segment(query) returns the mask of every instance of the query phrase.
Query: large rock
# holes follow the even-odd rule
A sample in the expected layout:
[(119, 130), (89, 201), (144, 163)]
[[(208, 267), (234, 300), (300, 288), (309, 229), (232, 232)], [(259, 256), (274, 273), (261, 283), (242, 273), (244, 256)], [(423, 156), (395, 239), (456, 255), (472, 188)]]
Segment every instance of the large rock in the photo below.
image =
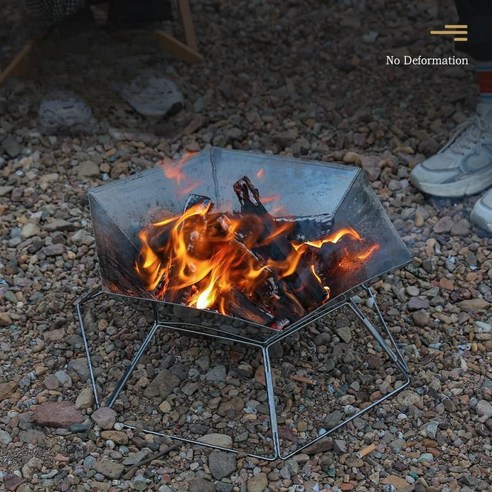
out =
[(77, 166), (76, 169), (78, 176), (83, 178), (85, 177), (89, 178), (94, 177), (98, 177), (100, 173), (99, 166), (95, 162), (91, 161), (84, 161)]
[(415, 405), (421, 401), (421, 397), (415, 392), (411, 390), (403, 390), (397, 397), (398, 402), (402, 405), (405, 406)]
[(15, 188), (12, 186), (0, 186), (0, 197), (6, 196), (7, 194), (11, 193), (11, 191)]
[(39, 235), (40, 231), (40, 230), (37, 224), (32, 223), (28, 223), (23, 226), (23, 227), (21, 231), (21, 236), (24, 240), (25, 239)]
[(63, 232), (70, 231), (74, 231), (76, 228), (75, 224), (74, 224), (63, 219), (52, 219), (51, 221), (47, 223), (44, 227), (45, 230), (49, 232), (61, 231)]
[(11, 441), (12, 443), (12, 438), (10, 434), (8, 432), (1, 430), (0, 431), (0, 447), (6, 447)]
[(144, 391), (144, 395), (149, 398), (158, 397), (165, 399), (170, 395), (174, 388), (176, 388), (180, 383), (180, 379), (176, 376), (166, 369), (162, 369), (160, 373), (158, 374)]
[(151, 450), (147, 448), (144, 448), (134, 453), (130, 453), (123, 461), (123, 464), (128, 466), (129, 465), (131, 466), (136, 465), (146, 459), (149, 454), (151, 454)]
[(115, 423), (116, 419), (116, 412), (112, 409), (108, 407), (102, 407), (92, 413), (91, 417), (94, 422), (100, 427), (107, 430), (112, 429)]
[(95, 401), (93, 391), (91, 387), (87, 387), (83, 389), (82, 390), (78, 396), (75, 403), (75, 407), (78, 409), (84, 409), (89, 408), (93, 406)]
[(4, 327), (9, 326), (13, 323), (13, 321), (9, 313), (5, 312), (0, 312), (0, 327)]
[(477, 299), (472, 299), (464, 300), (459, 302), (458, 305), (461, 309), (466, 310), (472, 311), (488, 309), (490, 308), (491, 304), (484, 299), (480, 298), (475, 298)]
[(190, 481), (188, 491), (191, 492), (215, 492), (216, 489), (213, 483), (202, 478), (198, 478)]
[(106, 440), (110, 440), (120, 445), (124, 445), (128, 444), (128, 436), (125, 431), (107, 430), (102, 432), (101, 433), (101, 437)]
[(328, 429), (330, 429), (336, 426), (341, 423), (344, 417), (343, 413), (338, 410), (336, 410), (328, 414), (326, 418), (325, 417), (324, 426)]
[(46, 255), (48, 257), (58, 256), (62, 255), (65, 251), (65, 245), (60, 243), (56, 243), (43, 247), (42, 249), (42, 253)]
[(404, 490), (409, 487), (409, 483), (404, 479), (400, 477), (393, 475), (389, 475), (381, 480), (382, 485), (383, 484), (390, 485), (393, 487), (393, 490)]
[(83, 382), (87, 381), (90, 375), (87, 360), (84, 356), (83, 358), (72, 359), (68, 364), (68, 369), (73, 371), (80, 377)]
[(211, 382), (224, 382), (226, 378), (226, 369), (223, 365), (219, 365), (209, 370), (205, 377), (206, 381)]
[(110, 479), (114, 479), (116, 480), (120, 478), (124, 470), (124, 465), (122, 464), (107, 460), (99, 460), (94, 463), (93, 468), (99, 473)]
[(84, 415), (77, 409), (75, 407), (73, 403), (68, 401), (61, 401), (59, 402), (46, 402), (38, 406), (34, 414), (34, 419), (36, 423), (43, 426), (60, 428), (64, 428), (68, 429), (71, 425), (84, 422)]
[(219, 480), (232, 474), (236, 469), (236, 457), (233, 453), (216, 450), (213, 450), (209, 457), (208, 465), (211, 472), (215, 479)]
[(62, 340), (65, 336), (65, 328), (61, 327), (53, 330), (47, 331), (43, 333), (43, 337), (46, 342), (54, 342)]
[(79, 97), (75, 93), (68, 91), (58, 91), (47, 94), (40, 103), (39, 112), (39, 117), (42, 130), (48, 134), (54, 135), (60, 132), (65, 133), (67, 132), (72, 133), (87, 132), (91, 133), (96, 128), (96, 123), (93, 117), (90, 107)]
[(220, 446), (226, 448), (232, 448), (233, 441), (231, 437), (227, 435), (218, 433), (210, 433), (212, 434), (207, 434), (197, 439), (200, 442), (213, 445)]
[(2, 145), (9, 157), (14, 158), (18, 156), (21, 152), (21, 148), (13, 136), (9, 135), (2, 141)]
[(247, 492), (263, 492), (264, 490), (268, 485), (268, 479), (266, 474), (264, 473), (259, 473), (259, 474), (247, 480)]
[(488, 417), (488, 418), (492, 417), (492, 404), (489, 402), (485, 400), (479, 400), (476, 406), (476, 411), (479, 416), (484, 417)]
[(163, 116), (177, 113), (183, 106), (183, 96), (175, 83), (171, 80), (161, 76), (160, 74), (152, 71), (147, 71), (141, 73), (130, 82), (120, 87), (120, 94), (123, 99), (139, 113), (145, 116)]
[(233, 416), (239, 413), (243, 410), (244, 406), (244, 400), (239, 397), (233, 397), (228, 400), (221, 403), (217, 411), (217, 414), (223, 417), (226, 416)]
[(319, 453), (325, 452), (331, 450), (333, 447), (333, 441), (331, 437), (326, 437), (306, 448), (305, 448), (303, 452), (309, 455), (313, 455)]

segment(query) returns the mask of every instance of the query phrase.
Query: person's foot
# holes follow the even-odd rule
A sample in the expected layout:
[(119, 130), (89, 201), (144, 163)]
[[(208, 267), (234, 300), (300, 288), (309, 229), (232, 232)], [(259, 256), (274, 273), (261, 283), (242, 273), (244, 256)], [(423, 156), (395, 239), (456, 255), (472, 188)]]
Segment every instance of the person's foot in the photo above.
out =
[(492, 232), (492, 189), (491, 189), (475, 203), (470, 216), (471, 220), (477, 225), (488, 232)]
[(477, 111), (474, 118), (464, 123), (450, 141), (439, 153), (416, 166), (411, 173), (411, 181), (417, 188), (427, 194), (444, 197), (461, 197), (478, 193), (492, 186), (492, 103), (480, 103), (477, 107)]

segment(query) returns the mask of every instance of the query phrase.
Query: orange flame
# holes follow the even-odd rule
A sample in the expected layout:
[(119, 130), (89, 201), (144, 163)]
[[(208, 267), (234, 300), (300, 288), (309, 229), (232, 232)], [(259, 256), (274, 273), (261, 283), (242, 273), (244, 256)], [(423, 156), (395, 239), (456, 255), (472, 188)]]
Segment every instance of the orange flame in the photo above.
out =
[(203, 184), (203, 180), (193, 180), (184, 172), (184, 168), (191, 157), (197, 153), (195, 152), (186, 152), (181, 159), (175, 161), (168, 158), (162, 159), (160, 164), (167, 179), (175, 181), (178, 186), (177, 193), (180, 197), (188, 194), (202, 184)]
[(363, 261), (367, 260), (375, 251), (379, 250), (380, 247), (379, 244), (375, 244), (373, 245), (365, 251), (361, 253), (356, 256), (357, 259)]
[(274, 194), (274, 195), (262, 197), (262, 203), (264, 204), (278, 201), (280, 200), (280, 196), (278, 194)]
[[(263, 301), (260, 293), (270, 279), (287, 278), (295, 273), (300, 261), (307, 256), (312, 256), (312, 248), (319, 249), (326, 243), (336, 244), (345, 236), (350, 242), (362, 240), (360, 234), (351, 227), (345, 227), (319, 240), (300, 243), (291, 243), (290, 253), (285, 260), (258, 257), (251, 249), (267, 247), (279, 239), (285, 241), (293, 225), (287, 222), (266, 227), (265, 222), (257, 216), (245, 215), (238, 216), (211, 212), (212, 205), (196, 204), (182, 214), (157, 221), (138, 233), (141, 248), (135, 262), (135, 269), (146, 290), (154, 293), (155, 297), (172, 301), (179, 293), (179, 302), (200, 309), (215, 309), (224, 314), (228, 314), (228, 294), (234, 289), (251, 300)], [(352, 254), (347, 253), (348, 245), (342, 250), (344, 255), (340, 263), (341, 271), (347, 265), (367, 260), (380, 246), (375, 244), (363, 251), (359, 248)], [(313, 260), (309, 267), (315, 279), (326, 292), (326, 300), (330, 295), (330, 288), (326, 284), (326, 272), (318, 272)]]
[(299, 248), (305, 246), (310, 246), (320, 249), (325, 243), (333, 243), (335, 244), (341, 240), (344, 236), (348, 235), (357, 240), (361, 240), (360, 234), (351, 227), (347, 227), (341, 229), (326, 237), (320, 240), (314, 241), (309, 241), (305, 242), (300, 245), (293, 247)]
[[(247, 292), (253, 292), (258, 282), (263, 281), (267, 274), (265, 266), (241, 243), (235, 239), (235, 233), (240, 221), (232, 220), (228, 230), (210, 231), (206, 215), (210, 209), (199, 204), (190, 208), (184, 214), (157, 222), (151, 225), (149, 229), (140, 232), (141, 250), (134, 266), (148, 291), (154, 291), (160, 283), (165, 282), (164, 288), (159, 291), (163, 298), (168, 291), (177, 291), (193, 286), (198, 287), (186, 304), (203, 309), (212, 306), (221, 295), (225, 295), (230, 289), (239, 287)], [(170, 227), (169, 238), (162, 251), (151, 245), (153, 240), (166, 226)]]

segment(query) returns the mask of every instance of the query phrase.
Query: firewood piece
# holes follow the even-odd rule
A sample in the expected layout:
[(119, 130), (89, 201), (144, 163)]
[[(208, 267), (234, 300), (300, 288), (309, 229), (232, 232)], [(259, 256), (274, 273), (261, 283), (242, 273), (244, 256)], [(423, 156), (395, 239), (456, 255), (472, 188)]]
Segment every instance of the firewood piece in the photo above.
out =
[(290, 290), (286, 282), (282, 280), (277, 282), (278, 292), (278, 296), (270, 301), (272, 311), (276, 320), (280, 320), (287, 319), (290, 323), (302, 317), (306, 314), (306, 311), (298, 299)]
[[(287, 259), (294, 249), (285, 235), (279, 235), (272, 240), (269, 239), (276, 229), (276, 225), (273, 218), (268, 212), (261, 202), (259, 192), (253, 185), (250, 179), (246, 175), (234, 183), (233, 189), (241, 205), (241, 213), (252, 216), (242, 221), (241, 228), (238, 229), (238, 233), (253, 252), (257, 251), (266, 260), (271, 259), (281, 261)], [(261, 220), (255, 220), (255, 216), (261, 218)], [(258, 246), (254, 248), (252, 242)]]
[(190, 193), (187, 198), (185, 204), (183, 208), (183, 212), (185, 212), (192, 207), (199, 204), (205, 207), (209, 207), (209, 212), (214, 206), (212, 200), (207, 196)]
[(318, 306), (326, 300), (327, 296), (327, 292), (316, 277), (307, 264), (300, 264), (302, 263), (306, 263), (301, 260), (294, 274), (285, 279), (290, 289), (302, 305), (308, 310), (309, 310)]
[(329, 213), (308, 216), (290, 217), (275, 217), (274, 219), (275, 223), (281, 225), (292, 224), (292, 228), (289, 232), (288, 236), (289, 240), (299, 243), (310, 241), (318, 240), (329, 235), (333, 231), (334, 223), (333, 215)]
[[(290, 290), (286, 282), (279, 279), (271, 269), (264, 269), (264, 275), (258, 281), (255, 286), (255, 293), (261, 303), (274, 313), (274, 317), (283, 327), (306, 314), (305, 310), (296, 297)], [(236, 237), (239, 239), (231, 240), (242, 250), (245, 255), (253, 259), (254, 263), (262, 264), (259, 256), (247, 246), (254, 242), (252, 236), (256, 237), (254, 233), (248, 234), (243, 234), (236, 232)], [(230, 227), (229, 217), (223, 215), (218, 219), (224, 231), (228, 231)], [(263, 259), (268, 259), (268, 251)], [(288, 323), (284, 323), (287, 319)], [(262, 233), (258, 232), (259, 236)]]
[(243, 213), (250, 213), (254, 215), (269, 215), (268, 212), (261, 202), (259, 192), (253, 185), (250, 179), (246, 175), (233, 184), (233, 189), (241, 205), (241, 209)]
[(239, 317), (261, 325), (269, 325), (273, 320), (273, 316), (260, 309), (239, 291), (235, 289), (231, 290), (227, 300), (228, 308), (228, 313), (232, 316)]
[[(263, 229), (261, 233), (244, 230), (239, 231), (247, 243), (249, 233), (255, 235), (256, 243), (259, 247), (249, 247), (254, 253), (260, 256), (266, 261), (272, 259), (276, 261), (286, 261), (295, 251), (286, 234), (275, 234), (279, 225), (275, 223), (274, 219), (268, 212), (261, 202), (259, 191), (254, 186), (249, 177), (245, 176), (234, 183), (233, 189), (241, 205), (241, 213), (261, 216)], [(326, 298), (326, 292), (310, 268), (308, 263), (301, 258), (294, 273), (284, 279), (290, 290), (306, 310), (313, 309), (322, 303)], [(256, 221), (250, 221), (253, 226), (249, 228), (257, 227)]]

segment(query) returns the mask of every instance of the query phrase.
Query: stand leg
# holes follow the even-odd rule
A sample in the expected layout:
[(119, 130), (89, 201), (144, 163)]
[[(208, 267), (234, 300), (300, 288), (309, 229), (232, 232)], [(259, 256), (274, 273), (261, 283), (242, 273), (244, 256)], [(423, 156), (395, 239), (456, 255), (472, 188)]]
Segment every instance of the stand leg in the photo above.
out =
[(262, 353), (264, 365), (265, 376), (265, 380), (267, 388), (268, 403), (269, 409), (271, 427), (272, 437), (274, 448), (275, 458), (280, 457), (281, 453), (277, 419), (276, 407), (272, 372), (271, 367), (268, 347), (262, 347)]
[(90, 379), (91, 384), (93, 391), (96, 407), (98, 409), (100, 405), (97, 388), (94, 375), (90, 352), (86, 335), (85, 325), (81, 306), (84, 303), (97, 297), (102, 294), (101, 288), (96, 288), (90, 292), (79, 301), (76, 305), (76, 310), (80, 325), (81, 329), (81, 335), (83, 340), (84, 348), (86, 354)]
[(351, 299), (348, 304), (351, 309), (363, 323), (371, 334), (390, 358), (400, 369), (404, 374), (408, 376), (409, 372), (408, 366), (401, 353), (390, 331), (373, 294), (370, 291), (370, 295), (374, 301), (375, 310), (378, 317), (382, 324), (387, 335), (390, 340), (392, 347), (389, 346), (377, 329), (370, 321), (357, 304)]
[(110, 397), (107, 401), (106, 406), (111, 408), (120, 394), (138, 363), (145, 352), (148, 346), (154, 337), (160, 325), (155, 321), (151, 329), (151, 330), (146, 337), (124, 373)]
[[(390, 346), (356, 303), (352, 300), (347, 300), (336, 306), (335, 310), (347, 305), (364, 325), (373, 337), (404, 376), (405, 380), (401, 385), (344, 420), (332, 428), (286, 455), (282, 455), (278, 424), (277, 410), (275, 398), (275, 390), (269, 352), (269, 348), (280, 341), (277, 337), (271, 342), (261, 342), (250, 340), (242, 340), (219, 333), (214, 334), (196, 330), (191, 326), (176, 326), (160, 321), (156, 303), (152, 305), (154, 318), (154, 322), (149, 332), (121, 378), (106, 404), (108, 407), (112, 407), (159, 329), (164, 329), (231, 341), (260, 349), (262, 353), (272, 436), (273, 456), (262, 456), (249, 453), (244, 453), (255, 458), (271, 461), (279, 458), (288, 459), (297, 453), (323, 439), (348, 423), (397, 393), (410, 384), (410, 378), (407, 365), (392, 336), (372, 293), (368, 291), (370, 296), (374, 299), (375, 311), (381, 322), (392, 346)], [(85, 296), (76, 305), (83, 340), (88, 362), (90, 378), (94, 393), (96, 405), (100, 406), (86, 333), (83, 317), (82, 304), (95, 299), (103, 293), (101, 289), (96, 289)], [(239, 453), (240, 451), (200, 442), (195, 440), (160, 432), (143, 430), (152, 434), (168, 437), (190, 444), (199, 445)]]
[(384, 318), (380, 309), (375, 295), (370, 287), (363, 286), (367, 292), (369, 296), (373, 299), (375, 309), (379, 319), (398, 356), (401, 363), (404, 367), (408, 373), (408, 366), (403, 356), (400, 351), (398, 346)]

